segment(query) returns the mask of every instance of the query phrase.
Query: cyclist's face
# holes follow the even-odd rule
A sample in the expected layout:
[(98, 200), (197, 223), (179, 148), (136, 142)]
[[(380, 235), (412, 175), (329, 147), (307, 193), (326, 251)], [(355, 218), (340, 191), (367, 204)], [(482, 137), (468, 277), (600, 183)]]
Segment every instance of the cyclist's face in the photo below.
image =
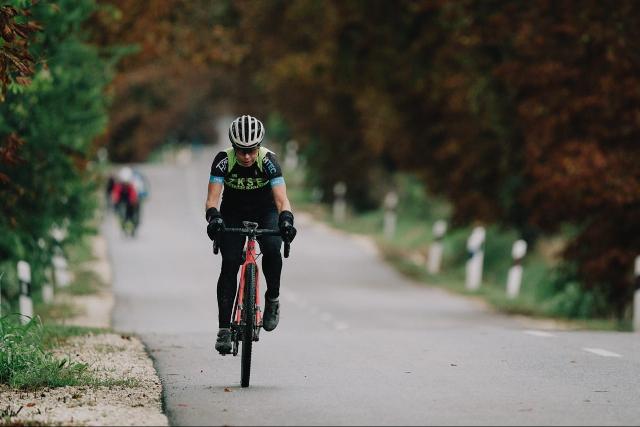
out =
[(245, 167), (252, 166), (255, 162), (257, 158), (258, 152), (258, 147), (253, 149), (246, 150), (242, 149), (235, 149), (236, 158), (241, 165)]

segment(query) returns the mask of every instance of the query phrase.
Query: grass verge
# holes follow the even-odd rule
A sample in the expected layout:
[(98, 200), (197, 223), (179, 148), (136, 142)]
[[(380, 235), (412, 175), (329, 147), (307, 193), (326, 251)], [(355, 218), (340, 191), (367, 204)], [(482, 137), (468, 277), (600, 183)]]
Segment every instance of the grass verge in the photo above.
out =
[(65, 345), (71, 337), (114, 332), (109, 329), (59, 325), (55, 324), (43, 324), (37, 316), (25, 325), (20, 324), (14, 316), (4, 316), (0, 321), (0, 384), (5, 384), (15, 389), (32, 390), (45, 387), (83, 386), (106, 387), (139, 387), (139, 381), (134, 378), (110, 379), (99, 379), (92, 374), (86, 364), (72, 361), (70, 357), (55, 357), (51, 350)]
[(83, 385), (106, 385), (92, 376), (86, 364), (73, 362), (70, 358), (63, 358), (55, 357), (50, 349), (64, 343), (69, 337), (93, 333), (102, 333), (108, 330), (73, 327), (58, 325), (50, 325), (44, 326), (37, 315), (26, 324), (22, 325), (17, 316), (5, 316), (0, 319), (0, 383), (18, 389), (32, 390), (42, 387), (57, 387)]
[(81, 269), (83, 270), (78, 270), (74, 273), (75, 277), (74, 281), (69, 286), (59, 289), (60, 292), (71, 295), (78, 296), (92, 295), (98, 293), (105, 286), (98, 275), (94, 271)]
[[(484, 249), (483, 283), (478, 291), (468, 291), (465, 287), (465, 266), (467, 258), (466, 241), (471, 231), (471, 227), (450, 230), (443, 241), (444, 254), (440, 274), (429, 274), (425, 266), (430, 244), (433, 240), (431, 226), (435, 220), (447, 217), (448, 209), (441, 201), (420, 199), (409, 183), (405, 192), (405, 201), (400, 204), (395, 236), (389, 239), (383, 235), (383, 214), (381, 210), (362, 213), (350, 212), (345, 223), (337, 223), (333, 220), (329, 206), (313, 201), (310, 190), (295, 184), (288, 193), (296, 209), (310, 213), (315, 219), (326, 223), (337, 229), (370, 237), (375, 241), (385, 260), (405, 276), (422, 283), (438, 286), (459, 294), (480, 297), (498, 312), (556, 321), (564, 327), (574, 329), (631, 331), (631, 321), (612, 318), (592, 318), (591, 309), (597, 302), (597, 296), (587, 294), (568, 284), (560, 283), (556, 275), (553, 253), (549, 253), (548, 247), (556, 246), (556, 242), (542, 240), (530, 250), (523, 262), (524, 273), (519, 295), (514, 300), (506, 296), (506, 281), (511, 262), (511, 246), (518, 237), (514, 231), (491, 226), (487, 227)], [(415, 206), (426, 206), (422, 210)]]

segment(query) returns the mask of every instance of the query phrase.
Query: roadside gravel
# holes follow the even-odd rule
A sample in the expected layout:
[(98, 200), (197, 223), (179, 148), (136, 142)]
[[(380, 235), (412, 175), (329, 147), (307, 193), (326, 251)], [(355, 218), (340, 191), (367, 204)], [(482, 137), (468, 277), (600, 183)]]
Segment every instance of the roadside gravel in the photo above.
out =
[[(140, 426), (146, 425), (167, 426), (168, 421), (162, 410), (162, 387), (151, 360), (142, 343), (137, 337), (115, 333), (89, 334), (68, 339), (62, 346), (52, 351), (60, 358), (68, 358), (75, 362), (86, 363), (95, 378), (108, 381), (114, 385), (48, 388), (31, 391), (19, 391), (0, 384), (0, 425), (39, 425)], [(95, 295), (69, 297), (74, 305), (78, 306), (80, 315), (64, 323), (73, 325), (109, 328), (113, 297), (109, 286)], [(112, 283), (105, 240), (99, 236), (93, 240), (93, 250), (97, 260), (85, 266), (98, 273), (104, 283)]]
[(0, 389), (0, 409), (6, 413), (19, 411), (18, 416), (12, 418), (10, 424), (24, 423), (50, 425), (77, 425), (98, 426), (151, 425), (164, 426), (169, 425), (161, 407), (161, 384), (157, 377), (152, 363), (139, 339), (115, 334), (99, 334), (74, 337), (65, 345), (53, 352), (60, 357), (69, 357), (74, 361), (88, 364), (94, 376), (100, 379), (122, 381), (124, 385), (47, 388), (29, 392), (12, 390), (5, 386)]

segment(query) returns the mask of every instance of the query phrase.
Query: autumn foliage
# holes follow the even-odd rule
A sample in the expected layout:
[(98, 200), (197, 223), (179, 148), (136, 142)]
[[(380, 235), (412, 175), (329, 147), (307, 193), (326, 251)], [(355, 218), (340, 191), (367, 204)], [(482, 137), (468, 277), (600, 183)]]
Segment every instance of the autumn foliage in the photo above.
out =
[(25, 19), (30, 16), (30, 10), (27, 8), (18, 8), (11, 5), (0, 6), (0, 36), (2, 40), (0, 44), (0, 100), (3, 100), (8, 85), (13, 81), (19, 84), (27, 84), (30, 82), (29, 78), (33, 74), (34, 68), (34, 60), (28, 49), (31, 35), (36, 31), (41, 29), (40, 25), (32, 20), (26, 21)]
[(144, 160), (150, 152), (170, 139), (179, 140), (201, 138), (212, 139), (216, 135), (211, 124), (212, 110), (211, 96), (225, 86), (226, 65), (236, 63), (240, 48), (230, 43), (227, 31), (223, 30), (222, 24), (227, 9), (224, 3), (200, 0), (190, 1), (155, 0), (151, 2), (131, 0), (102, 1), (102, 7), (93, 17), (89, 27), (92, 31), (94, 42), (124, 55), (118, 64), (118, 71), (110, 90), (113, 95), (109, 126), (100, 143), (108, 146), (111, 158), (117, 161)]
[(603, 2), (594, 0), (476, 1), (471, 0), (323, 1), (139, 2), (114, 0), (102, 2), (121, 12), (117, 20), (99, 19), (99, 43), (136, 43), (141, 50), (124, 62), (114, 87), (115, 97), (108, 142), (119, 158), (140, 158), (171, 135), (199, 134), (210, 139), (207, 126), (220, 103), (263, 116), (276, 111), (284, 117), (298, 140), (304, 144), (314, 181), (329, 195), (336, 180), (348, 181), (350, 201), (361, 210), (377, 206), (395, 171), (410, 171), (422, 179), (427, 191), (445, 196), (452, 202), (456, 224), (478, 221), (516, 227), (532, 244), (539, 235), (563, 232), (570, 240), (564, 252), (566, 280), (578, 280), (585, 287), (604, 295), (612, 311), (622, 317), (633, 290), (632, 263), (640, 247), (640, 3), (630, 0)]

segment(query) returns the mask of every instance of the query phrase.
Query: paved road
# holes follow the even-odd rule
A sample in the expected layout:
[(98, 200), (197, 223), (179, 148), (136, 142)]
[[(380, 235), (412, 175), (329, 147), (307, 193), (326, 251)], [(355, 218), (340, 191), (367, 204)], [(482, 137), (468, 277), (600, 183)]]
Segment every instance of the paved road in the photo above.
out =
[(383, 264), (374, 249), (367, 244), (313, 222), (303, 215), (296, 216), (299, 233), (283, 271), (281, 323), (273, 333), (263, 332), (254, 350), (251, 388), (240, 389), (240, 358), (218, 356), (213, 347), (217, 329), (216, 282), (221, 259), (212, 255), (203, 220), (204, 202), (212, 153), (204, 151), (187, 165), (151, 165), (143, 167), (151, 182), (152, 191), (137, 239), (123, 239), (111, 217), (104, 225), (114, 269), (116, 302), (113, 318), (115, 328), (140, 334), (154, 359), (164, 387), (167, 414), (173, 425), (564, 425), (636, 425), (640, 420), (640, 336), (628, 333), (571, 332), (535, 329), (533, 325), (491, 313), (471, 300), (408, 281)]

